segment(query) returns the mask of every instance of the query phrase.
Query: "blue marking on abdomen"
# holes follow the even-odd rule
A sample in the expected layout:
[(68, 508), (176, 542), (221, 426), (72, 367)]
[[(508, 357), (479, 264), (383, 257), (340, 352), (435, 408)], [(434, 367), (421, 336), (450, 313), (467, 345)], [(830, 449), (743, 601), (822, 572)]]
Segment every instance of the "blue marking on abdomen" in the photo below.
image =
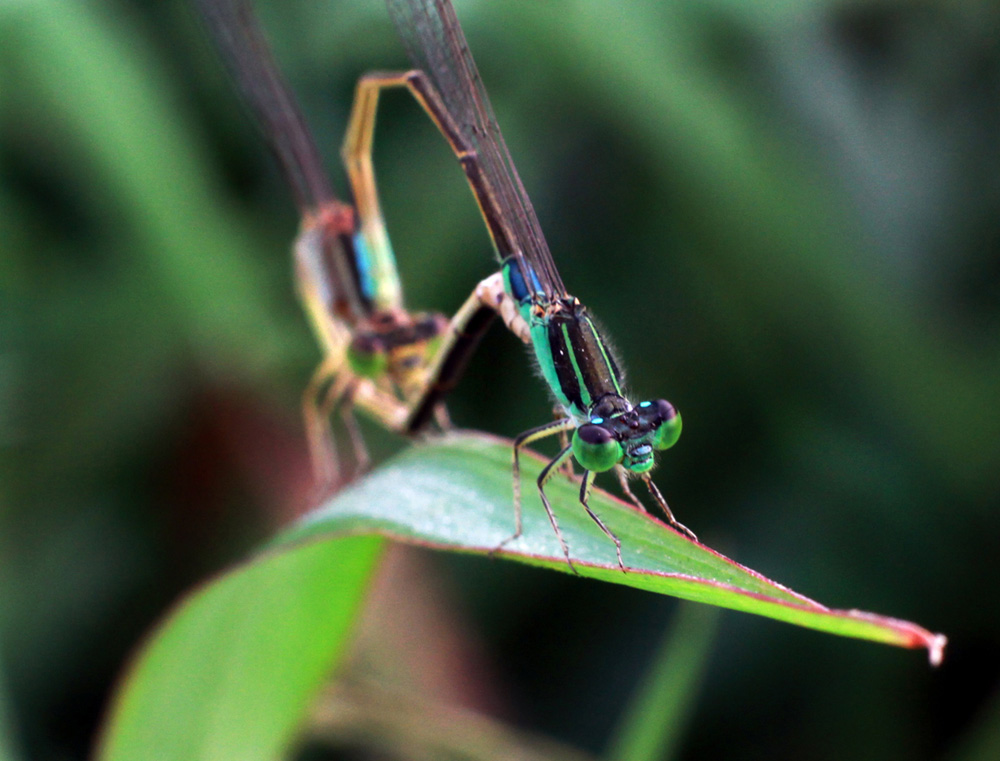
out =
[(533, 290), (529, 290), (529, 286), (525, 279), (519, 260), (515, 257), (508, 257), (503, 264), (507, 269), (512, 298), (519, 302), (523, 302), (529, 299), (534, 294), (544, 293), (536, 272), (532, 269), (528, 269)]
[(371, 259), (364, 237), (360, 231), (353, 234), (352, 240), (355, 256), (355, 262), (359, 280), (359, 286), (364, 299), (370, 302), (374, 300), (376, 286), (371, 270)]

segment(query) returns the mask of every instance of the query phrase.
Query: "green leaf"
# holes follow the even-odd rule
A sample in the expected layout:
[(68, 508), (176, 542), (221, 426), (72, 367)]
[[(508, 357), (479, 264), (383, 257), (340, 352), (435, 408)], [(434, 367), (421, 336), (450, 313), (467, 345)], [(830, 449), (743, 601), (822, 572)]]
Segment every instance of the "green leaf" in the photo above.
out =
[(267, 554), (212, 581), (186, 598), (152, 636), (118, 692), (97, 758), (107, 761), (138, 759), (164, 761), (275, 759), (288, 744), (317, 693), (344, 649), (381, 542), (368, 536), (306, 545), (289, 552)]
[[(288, 745), (314, 696), (342, 652), (380, 542), (372, 537), (348, 537), (344, 534), (377, 534), (428, 547), (491, 555), (570, 572), (534, 489), (525, 488), (524, 536), (496, 550), (513, 529), (510, 471), (511, 442), (478, 434), (461, 434), (410, 447), (383, 467), (350, 486), (282, 535), (258, 557), (213, 581), (184, 600), (154, 634), (120, 687), (97, 756), (103, 761), (209, 759), (219, 761), (275, 758)], [(758, 614), (828, 632), (909, 647), (926, 647), (939, 662), (945, 639), (910, 623), (853, 611), (833, 611), (787, 589), (701, 545), (688, 540), (648, 514), (595, 490), (591, 504), (620, 539), (628, 574), (618, 569), (614, 545), (587, 517), (578, 503), (578, 485), (559, 473), (547, 488), (580, 575)], [(544, 461), (527, 455), (523, 479), (530, 486)]]
[[(523, 460), (524, 536), (499, 548), (514, 528), (511, 477), (511, 441), (467, 432), (411, 447), (373, 473), (334, 497), (277, 540), (279, 544), (345, 533), (375, 532), (398, 540), (433, 547), (501, 557), (569, 573), (569, 569), (533, 484), (545, 460), (527, 455)], [(934, 664), (942, 657), (945, 639), (911, 623), (858, 611), (832, 610), (777, 583), (676, 532), (655, 517), (596, 489), (591, 500), (592, 507), (621, 541), (626, 573), (618, 567), (614, 545), (585, 514), (578, 500), (579, 483), (558, 473), (545, 487), (579, 575), (756, 614), (831, 633), (913, 648), (927, 648)], [(680, 507), (680, 519), (688, 518), (688, 513)]]

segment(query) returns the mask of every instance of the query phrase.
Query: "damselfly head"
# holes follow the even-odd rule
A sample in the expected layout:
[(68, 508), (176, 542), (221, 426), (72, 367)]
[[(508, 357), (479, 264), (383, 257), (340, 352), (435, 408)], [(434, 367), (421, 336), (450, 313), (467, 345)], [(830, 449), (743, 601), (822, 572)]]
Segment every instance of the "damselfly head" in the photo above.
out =
[(426, 382), (429, 362), (449, 329), (450, 323), (444, 316), (437, 313), (421, 313), (412, 315), (398, 308), (378, 311), (357, 325), (347, 355), (352, 372), (358, 376), (375, 379), (387, 376), (406, 398), (418, 392)]
[(405, 387), (422, 379), (415, 376), (424, 372), (430, 356), (449, 326), (448, 320), (438, 313), (426, 313), (411, 315), (402, 310), (379, 310), (356, 326), (355, 334), (348, 348), (348, 359), (354, 374), (364, 377), (375, 378), (387, 372), (398, 386)]
[(444, 316), (437, 313), (420, 313), (390, 334), (386, 335), (389, 358), (388, 372), (405, 396), (418, 391), (426, 381), (429, 362), (449, 328), (449, 322)]
[(620, 463), (631, 472), (645, 473), (654, 466), (654, 451), (665, 449), (675, 444), (681, 432), (681, 418), (672, 405), (664, 399), (651, 402), (644, 402), (633, 408), (627, 405), (614, 405), (602, 403), (604, 407), (618, 407), (617, 411), (605, 417), (597, 413), (602, 405), (598, 406), (588, 421), (577, 428), (573, 435), (572, 446), (574, 455), (582, 467), (598, 472), (606, 471)]

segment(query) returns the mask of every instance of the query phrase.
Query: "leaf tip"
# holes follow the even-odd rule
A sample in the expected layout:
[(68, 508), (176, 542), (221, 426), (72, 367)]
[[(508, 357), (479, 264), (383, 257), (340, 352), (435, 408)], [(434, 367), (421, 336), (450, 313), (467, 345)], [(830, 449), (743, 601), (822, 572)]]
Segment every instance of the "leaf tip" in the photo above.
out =
[(939, 667), (943, 661), (944, 651), (948, 641), (946, 636), (942, 634), (936, 634), (931, 637), (927, 643), (928, 654), (929, 662), (932, 667)]

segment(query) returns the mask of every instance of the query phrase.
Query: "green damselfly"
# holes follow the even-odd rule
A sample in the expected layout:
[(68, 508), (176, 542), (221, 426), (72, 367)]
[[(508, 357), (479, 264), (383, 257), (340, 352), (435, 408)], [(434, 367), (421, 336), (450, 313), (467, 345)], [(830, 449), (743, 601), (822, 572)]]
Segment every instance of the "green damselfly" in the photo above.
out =
[(332, 413), (340, 412), (352, 444), (356, 470), (368, 465), (367, 450), (352, 412), (356, 406), (390, 429), (412, 435), (436, 419), (441, 428), (449, 425), (442, 400), (455, 383), (472, 349), (495, 316), (495, 304), (503, 295), (499, 277), (479, 287), (450, 321), (438, 313), (408, 313), (375, 186), (371, 152), (378, 92), (361, 85), (352, 110), (342, 151), (355, 206), (339, 201), (294, 97), (279, 71), (248, 0), (196, 0), (198, 7), (263, 136), (274, 153), (293, 192), (303, 222), (293, 248), (297, 288), (324, 354), (303, 395), (303, 410), (316, 477), (321, 489), (335, 484), (340, 470), (330, 425)]
[(618, 563), (624, 570), (619, 539), (587, 504), (596, 473), (614, 470), (627, 497), (639, 507), (644, 507), (627, 485), (630, 475), (640, 478), (671, 524), (694, 539), (694, 534), (677, 521), (650, 476), (655, 451), (670, 448), (681, 434), (681, 416), (665, 399), (632, 404), (624, 392), (617, 362), (582, 303), (567, 291), (546, 243), (532, 205), (515, 168), (450, 0), (388, 0), (388, 8), (416, 70), (400, 74), (369, 74), (359, 86), (371, 89), (404, 85), (411, 91), (446, 137), (461, 164), (481, 210), (501, 264), (505, 297), (495, 306), (508, 327), (533, 348), (536, 361), (563, 414), (556, 420), (523, 433), (515, 439), (513, 459), (515, 534), (502, 544), (521, 536), (520, 452), (523, 447), (548, 436), (561, 436), (562, 449), (543, 469), (536, 481), (543, 505), (568, 563), (572, 561), (544, 488), (554, 472), (574, 459), (584, 468), (579, 501), (604, 533), (615, 542)]

